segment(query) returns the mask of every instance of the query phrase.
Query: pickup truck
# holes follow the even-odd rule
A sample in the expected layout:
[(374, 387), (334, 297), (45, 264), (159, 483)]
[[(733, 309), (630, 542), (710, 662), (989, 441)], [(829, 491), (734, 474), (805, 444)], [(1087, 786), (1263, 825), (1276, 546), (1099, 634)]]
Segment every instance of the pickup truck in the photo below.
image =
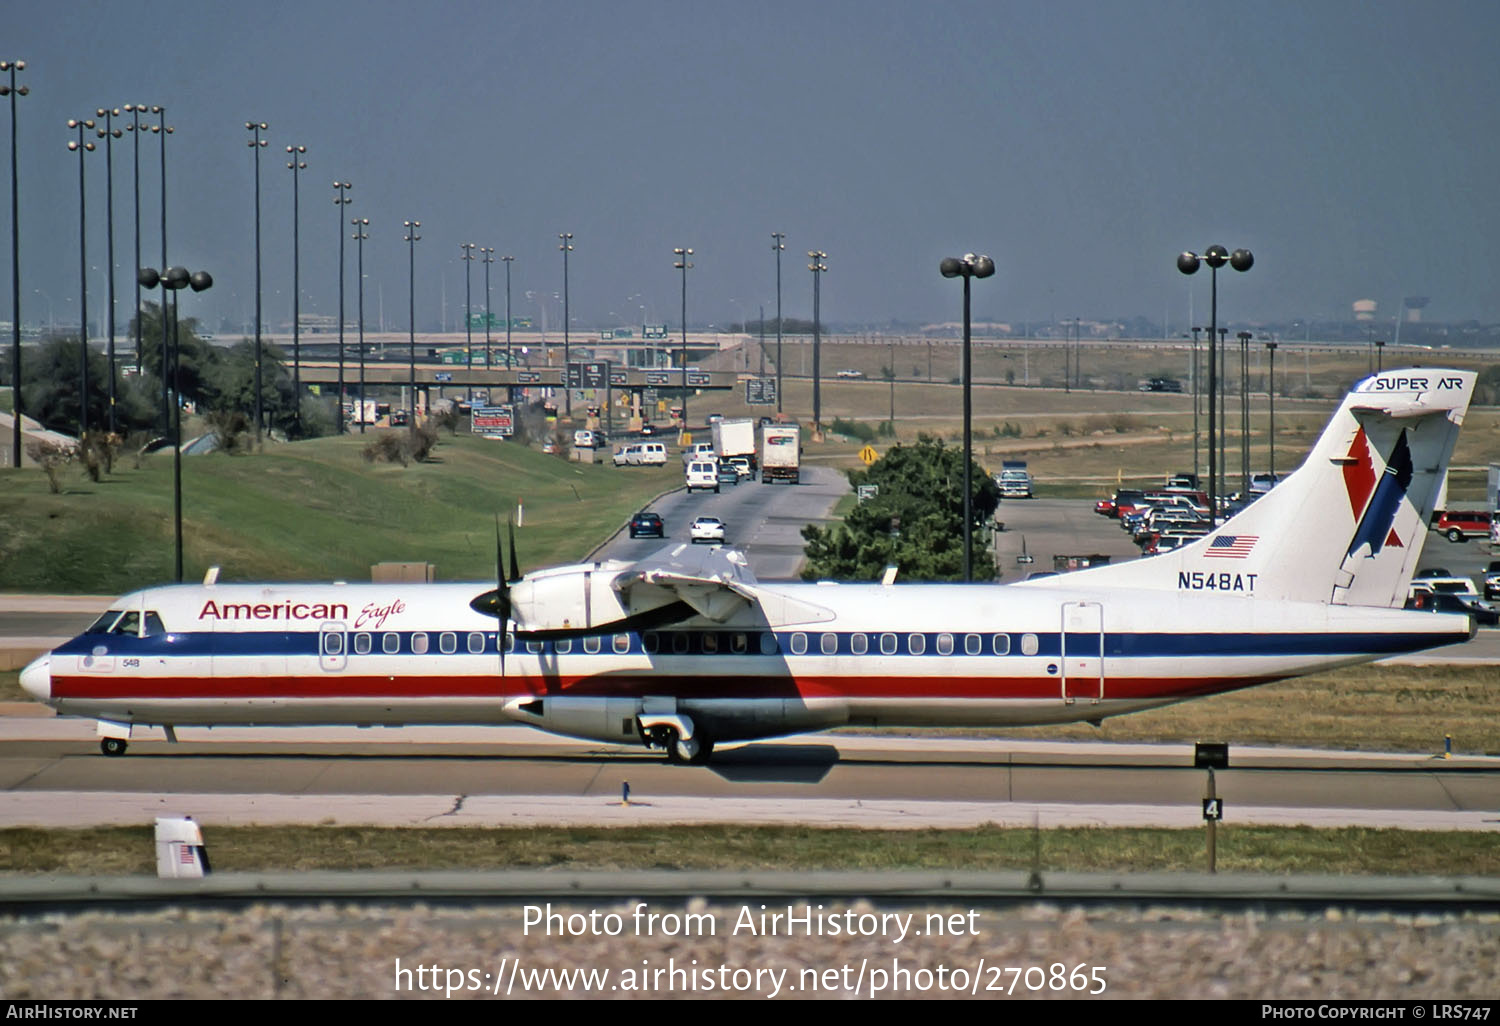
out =
[(1430, 528), (1445, 536), (1451, 542), (1460, 543), (1471, 537), (1487, 538), (1490, 534), (1493, 517), (1492, 513), (1484, 510), (1445, 510), (1435, 515)]

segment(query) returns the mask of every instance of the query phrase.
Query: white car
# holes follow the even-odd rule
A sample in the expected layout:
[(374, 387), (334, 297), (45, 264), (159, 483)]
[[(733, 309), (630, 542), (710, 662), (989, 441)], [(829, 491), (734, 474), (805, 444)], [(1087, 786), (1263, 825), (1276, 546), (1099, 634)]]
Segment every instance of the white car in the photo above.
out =
[(693, 544), (702, 541), (723, 543), (725, 539), (725, 524), (717, 517), (701, 516), (692, 521), (690, 528), (690, 537)]

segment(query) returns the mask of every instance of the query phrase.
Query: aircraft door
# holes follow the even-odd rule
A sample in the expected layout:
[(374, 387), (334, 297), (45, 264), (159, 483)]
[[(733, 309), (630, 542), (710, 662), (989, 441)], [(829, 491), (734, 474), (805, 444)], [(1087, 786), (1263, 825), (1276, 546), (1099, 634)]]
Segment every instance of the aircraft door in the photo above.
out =
[(1095, 602), (1069, 602), (1062, 605), (1061, 627), (1062, 698), (1068, 705), (1082, 699), (1096, 704), (1104, 698), (1104, 649), (1102, 604)]
[(347, 652), (348, 638), (344, 624), (339, 622), (323, 622), (319, 629), (319, 667), (324, 672), (341, 672), (346, 668), (348, 656)]

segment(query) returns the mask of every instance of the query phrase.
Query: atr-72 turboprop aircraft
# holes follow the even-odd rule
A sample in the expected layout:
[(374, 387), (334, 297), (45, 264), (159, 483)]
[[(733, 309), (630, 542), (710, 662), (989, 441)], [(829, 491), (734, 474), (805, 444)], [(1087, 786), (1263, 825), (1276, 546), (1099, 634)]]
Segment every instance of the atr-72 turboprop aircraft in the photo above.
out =
[(378, 725), (523, 723), (561, 734), (662, 749), (675, 761), (702, 762), (719, 743), (846, 725), (1025, 725), (1090, 720), (1467, 639), (1474, 633), (1469, 617), (1401, 609), (1476, 379), (1471, 371), (1407, 370), (1379, 373), (1355, 385), (1299, 470), (1264, 497), (1198, 542), (1162, 556), (1009, 585), (760, 583), (734, 549), (674, 544), (639, 562), (608, 561), (517, 573), (513, 538), (510, 573), (489, 584), (218, 584), (150, 588), (124, 596), (84, 634), (30, 664), (21, 675), (24, 689), (64, 714), (97, 718), (104, 754), (122, 755), (134, 725), (204, 725), (315, 724)]

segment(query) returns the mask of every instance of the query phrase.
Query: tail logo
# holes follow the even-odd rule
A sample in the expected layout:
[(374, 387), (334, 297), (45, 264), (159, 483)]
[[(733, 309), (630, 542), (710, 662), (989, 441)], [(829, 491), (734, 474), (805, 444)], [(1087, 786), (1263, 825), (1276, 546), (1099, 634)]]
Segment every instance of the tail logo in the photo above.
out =
[(1349, 460), (1343, 467), (1346, 487), (1353, 513), (1358, 519), (1357, 527), (1346, 553), (1346, 557), (1355, 555), (1363, 546), (1368, 546), (1368, 556), (1376, 556), (1385, 546), (1404, 547), (1394, 528), (1394, 522), (1412, 481), (1414, 468), (1405, 429), (1400, 435), (1382, 474), (1377, 482), (1374, 472), (1372, 455), (1365, 433), (1361, 428), (1350, 447)]

